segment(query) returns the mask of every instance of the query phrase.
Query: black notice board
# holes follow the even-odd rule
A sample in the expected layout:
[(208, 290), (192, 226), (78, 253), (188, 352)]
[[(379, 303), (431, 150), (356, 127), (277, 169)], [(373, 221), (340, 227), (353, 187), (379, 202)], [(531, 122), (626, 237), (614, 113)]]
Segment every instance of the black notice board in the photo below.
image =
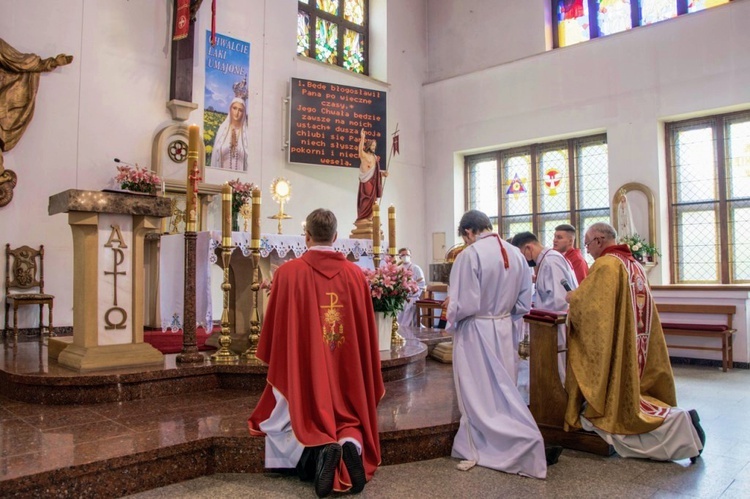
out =
[(365, 130), (367, 139), (376, 139), (376, 153), (380, 158), (381, 169), (385, 169), (387, 145), (386, 126), (386, 93), (381, 91), (302, 79), (291, 78), (289, 162), (317, 165), (349, 167), (359, 167), (359, 146), (361, 130)]

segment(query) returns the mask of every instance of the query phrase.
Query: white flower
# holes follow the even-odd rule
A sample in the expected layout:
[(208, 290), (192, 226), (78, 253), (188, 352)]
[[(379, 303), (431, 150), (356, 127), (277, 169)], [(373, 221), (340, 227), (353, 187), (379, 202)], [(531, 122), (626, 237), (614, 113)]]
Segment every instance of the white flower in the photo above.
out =
[(639, 243), (636, 243), (632, 248), (633, 251), (639, 251), (642, 247), (643, 246)]

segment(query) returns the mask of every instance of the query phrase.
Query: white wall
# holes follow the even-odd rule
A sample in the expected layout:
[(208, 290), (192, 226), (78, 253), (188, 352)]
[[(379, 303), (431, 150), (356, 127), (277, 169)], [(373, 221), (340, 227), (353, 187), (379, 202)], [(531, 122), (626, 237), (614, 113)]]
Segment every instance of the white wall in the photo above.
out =
[[(0, 232), (12, 246), (46, 244), (46, 291), (55, 295), (55, 326), (72, 326), (72, 286), (73, 256), (72, 239), (65, 215), (47, 216), (48, 196), (70, 188), (97, 190), (106, 187), (115, 173), (114, 156), (143, 166), (150, 164), (152, 139), (161, 128), (172, 121), (167, 110), (172, 0), (83, 0), (19, 2), (15, 0), (0, 0), (0, 37), (22, 52), (32, 52), (47, 57), (63, 52), (75, 56), (72, 64), (42, 75), (34, 119), (17, 146), (4, 154), (6, 168), (17, 171), (19, 180), (12, 203), (0, 209)], [(267, 191), (272, 179), (281, 175), (292, 181), (292, 199), (285, 209), (294, 219), (285, 222), (286, 233), (299, 233), (301, 221), (311, 210), (322, 206), (333, 210), (338, 215), (340, 237), (348, 237), (356, 216), (357, 170), (288, 164), (282, 146), (283, 103), (291, 76), (382, 90), (388, 92), (388, 132), (401, 128), (401, 155), (394, 159), (382, 203), (397, 205), (399, 243), (412, 245), (416, 262), (427, 261), (428, 249), (423, 223), (425, 206), (422, 91), (427, 72), (427, 47), (423, 0), (373, 1), (373, 30), (379, 42), (373, 49), (374, 73), (387, 82), (357, 75), (296, 56), (297, 0), (223, 0), (218, 3), (217, 32), (251, 43), (249, 118), (250, 168), (241, 180), (254, 182), (263, 188), (263, 232), (275, 232), (276, 221), (265, 218), (278, 210)], [(198, 16), (193, 101), (202, 105), (205, 32), (210, 26), (210, 2), (204, 2)], [(239, 175), (208, 168), (206, 182), (219, 184)], [(20, 314), (20, 327), (36, 327), (38, 318), (29, 310)], [(202, 122), (202, 107), (192, 113), (189, 122)]]
[(428, 0), (427, 9), (429, 48), (429, 81), (436, 81), (485, 69), (543, 52), (551, 46), (551, 30), (546, 27), (551, 5), (550, 0)]
[[(667, 249), (665, 163), (663, 120), (750, 107), (750, 33), (746, 22), (750, 17), (750, 2), (741, 0), (727, 5), (569, 47), (535, 55), (514, 62), (425, 85), (425, 136), (427, 175), (427, 192), (444, 194), (427, 197), (426, 226), (428, 232), (447, 232), (450, 240), (464, 207), (463, 157), (465, 153), (605, 131), (608, 137), (610, 174), (610, 199), (618, 187), (629, 182), (641, 182), (656, 194), (658, 247)], [(446, 39), (450, 35), (430, 26), (430, 47), (441, 46), (448, 60), (459, 60), (463, 47), (459, 43), (453, 50)], [(649, 275), (655, 283), (667, 282), (665, 258)], [(529, 2), (529, 12), (539, 10), (534, 2)]]

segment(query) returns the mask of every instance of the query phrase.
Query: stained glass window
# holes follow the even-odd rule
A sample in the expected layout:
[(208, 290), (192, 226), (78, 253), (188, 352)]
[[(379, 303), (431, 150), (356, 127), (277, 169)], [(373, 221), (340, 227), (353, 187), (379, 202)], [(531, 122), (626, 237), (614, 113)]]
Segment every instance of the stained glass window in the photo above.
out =
[(700, 11), (709, 8), (729, 3), (732, 0), (688, 0), (688, 12), (690, 13)]
[(338, 25), (318, 17), (316, 25), (316, 59), (320, 61), (335, 64), (337, 63), (337, 55)]
[(559, 42), (560, 46), (569, 46), (590, 39), (588, 3), (586, 0), (558, 0), (558, 22)]
[(344, 37), (344, 57), (343, 66), (344, 68), (357, 73), (362, 73), (364, 70), (363, 61), (364, 63), (364, 45), (362, 41), (360, 33), (349, 29), (346, 29)]
[(678, 16), (677, 6), (675, 0), (641, 0), (641, 25), (647, 25)]
[(364, 13), (364, 0), (345, 0), (344, 5), (344, 19), (358, 25), (363, 25), (365, 16)]
[(367, 24), (368, 0), (317, 0), (313, 1), (298, 1), (297, 54), (301, 56), (310, 57), (322, 62), (343, 67), (353, 72), (368, 74), (368, 51)]
[(317, 8), (323, 11), (333, 15), (338, 15), (338, 7), (339, 3), (338, 0), (317, 0)]
[[(466, 163), (469, 189), (468, 208), (485, 211), (493, 221), (499, 220), (499, 231), (505, 239), (524, 231), (534, 232), (543, 244), (551, 247), (555, 226), (571, 222), (582, 230), (599, 221), (609, 221), (608, 169), (606, 136), (599, 136), (545, 144), (536, 144), (520, 148), (466, 157)], [(485, 176), (479, 176), (478, 170), (486, 168)], [(571, 196), (571, 189), (575, 190), (577, 197)], [(497, 164), (501, 175), (497, 177)]]
[(628, 30), (633, 27), (651, 24), (686, 14), (728, 3), (733, 0), (550, 0), (556, 16), (553, 25), (556, 46), (563, 47), (591, 39)]
[(297, 54), (302, 56), (309, 57), (310, 55), (310, 17), (308, 13), (301, 11), (298, 12), (297, 35)]
[(677, 243), (673, 249), (672, 260), (673, 280), (677, 283), (750, 283), (750, 241), (746, 235), (750, 229), (750, 112), (732, 114), (673, 123), (667, 126), (671, 164), (670, 169), (671, 229), (672, 237)]

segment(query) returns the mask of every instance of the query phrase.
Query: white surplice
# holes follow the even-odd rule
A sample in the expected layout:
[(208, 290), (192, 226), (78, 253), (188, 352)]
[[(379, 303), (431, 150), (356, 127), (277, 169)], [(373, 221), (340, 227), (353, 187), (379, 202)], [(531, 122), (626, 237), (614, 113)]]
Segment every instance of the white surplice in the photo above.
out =
[(426, 284), (423, 271), (418, 265), (411, 263), (406, 264), (402, 264), (404, 268), (412, 270), (414, 280), (416, 280), (419, 288), (417, 292), (409, 297), (404, 306), (404, 309), (397, 315), (397, 321), (400, 325), (411, 326), (421, 326), (417, 323), (416, 316), (416, 302), (422, 295), (426, 288)]
[[(575, 290), (578, 286), (577, 279), (571, 265), (563, 255), (554, 249), (545, 249), (536, 257), (536, 285), (535, 308), (563, 313), (567, 313), (568, 305), (565, 299), (567, 291), (561, 283), (563, 279), (567, 281), (570, 288)], [(562, 351), (558, 356), (558, 371), (563, 386), (565, 382), (566, 364), (566, 354)], [(566, 350), (566, 327), (563, 323), (558, 328), (558, 351)]]
[[(511, 373), (514, 369), (513, 335), (512, 320), (529, 312), (531, 296), (531, 280), (527, 264), (519, 250), (493, 234), (482, 234), (476, 241), (461, 252), (453, 265), (450, 278), (448, 320), (455, 327), (453, 357), (454, 379), (461, 417), (459, 429), (453, 443), (452, 456), (473, 461), (482, 466), (506, 472), (540, 478), (546, 478), (546, 463), (543, 439), (533, 418), (517, 389)], [(505, 268), (500, 246), (504, 246), (510, 268)]]
[(696, 429), (693, 425), (688, 411), (673, 406), (661, 425), (653, 431), (641, 434), (627, 435), (612, 434), (596, 428), (591, 422), (582, 416), (581, 423), (584, 430), (595, 432), (609, 444), (613, 446), (615, 450), (621, 457), (632, 458), (644, 458), (661, 461), (677, 460), (690, 458), (699, 454), (703, 447)]

